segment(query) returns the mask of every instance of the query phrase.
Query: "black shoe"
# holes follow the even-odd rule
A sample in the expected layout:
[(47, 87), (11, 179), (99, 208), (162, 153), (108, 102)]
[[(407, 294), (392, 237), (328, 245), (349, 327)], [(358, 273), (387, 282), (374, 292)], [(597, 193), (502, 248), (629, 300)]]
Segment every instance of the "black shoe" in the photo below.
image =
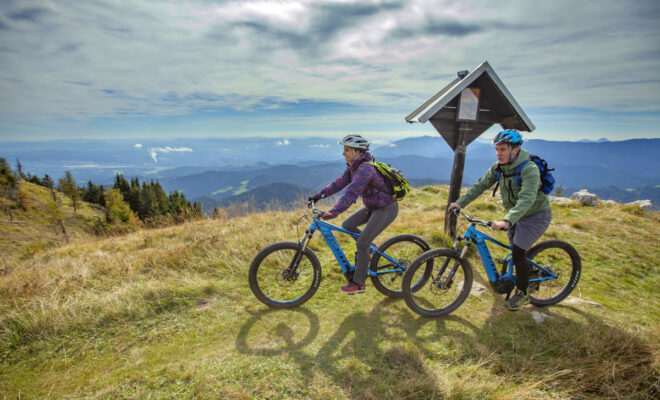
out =
[(517, 311), (523, 306), (529, 304), (529, 298), (528, 294), (520, 290), (516, 289), (515, 293), (509, 300), (505, 301), (505, 306), (508, 310), (513, 311)]

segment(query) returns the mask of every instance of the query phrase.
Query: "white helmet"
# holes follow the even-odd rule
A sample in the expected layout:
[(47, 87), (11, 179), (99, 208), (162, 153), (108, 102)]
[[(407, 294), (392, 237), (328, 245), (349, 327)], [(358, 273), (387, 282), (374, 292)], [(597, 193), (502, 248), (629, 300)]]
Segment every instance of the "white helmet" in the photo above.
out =
[(346, 146), (352, 148), (364, 151), (368, 151), (369, 149), (370, 142), (359, 135), (353, 134), (349, 134), (337, 143)]

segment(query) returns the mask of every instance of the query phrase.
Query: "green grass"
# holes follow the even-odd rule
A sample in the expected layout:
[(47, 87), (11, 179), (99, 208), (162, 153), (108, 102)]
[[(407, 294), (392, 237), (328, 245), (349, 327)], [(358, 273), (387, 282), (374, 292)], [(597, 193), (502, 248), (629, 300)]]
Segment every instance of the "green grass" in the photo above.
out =
[[(502, 307), (502, 297), (489, 291), (480, 296), (472, 296), (452, 315), (437, 319), (422, 318), (411, 312), (401, 300), (387, 299), (369, 284), (365, 295), (344, 296), (338, 289), (344, 282), (332, 255), (318, 236), (310, 244), (323, 264), (323, 281), (317, 294), (303, 306), (293, 310), (273, 311), (257, 301), (247, 286), (247, 270), (254, 255), (267, 244), (282, 240), (297, 240), (296, 223), (305, 210), (261, 213), (230, 219), (207, 220), (100, 240), (84, 240), (69, 245), (41, 246), (38, 241), (25, 243), (22, 259), (0, 276), (0, 384), (4, 398), (95, 398), (344, 399), (434, 399), (485, 398), (522, 399), (613, 398), (648, 399), (658, 396), (660, 373), (660, 310), (657, 292), (660, 286), (658, 213), (642, 213), (608, 205), (591, 208), (572, 203), (553, 207), (553, 223), (544, 238), (559, 238), (573, 243), (582, 256), (583, 274), (573, 296), (600, 304), (575, 302), (539, 309), (531, 307), (512, 314)], [(419, 234), (436, 248), (451, 243), (442, 232), (447, 194), (445, 185), (418, 189), (402, 202), (399, 218), (378, 239), (401, 233)], [(484, 196), (466, 210), (486, 220), (503, 215), (495, 198)], [(477, 282), (487, 285), (478, 260), (471, 256)], [(340, 243), (352, 257), (353, 241), (340, 237)], [(549, 317), (539, 324), (532, 317), (539, 311)], [(494, 235), (504, 241), (504, 233)]]

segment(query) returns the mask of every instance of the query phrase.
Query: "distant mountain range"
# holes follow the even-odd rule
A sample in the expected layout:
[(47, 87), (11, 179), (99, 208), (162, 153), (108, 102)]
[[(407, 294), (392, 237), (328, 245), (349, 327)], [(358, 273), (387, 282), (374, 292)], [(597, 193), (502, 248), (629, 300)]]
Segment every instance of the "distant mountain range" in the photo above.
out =
[[(128, 177), (136, 176), (143, 180), (158, 179), (166, 191), (179, 190), (189, 199), (200, 201), (208, 208), (215, 204), (224, 205), (250, 198), (259, 204), (275, 201), (285, 205), (302, 193), (315, 192), (340, 175), (345, 167), (336, 139), (319, 138), (289, 139), (279, 138), (211, 139), (187, 139), (148, 141), (131, 140), (99, 141), (91, 140), (36, 142), (0, 142), (0, 156), (12, 163), (19, 159), (25, 171), (42, 177), (46, 172), (56, 179), (71, 171), (80, 185), (91, 179), (96, 184), (112, 184), (114, 173), (122, 173)], [(585, 187), (605, 198), (632, 200), (649, 197), (657, 207), (660, 203), (660, 139), (635, 139), (623, 141), (584, 141), (576, 142), (537, 140), (525, 141), (524, 148), (548, 161), (559, 186), (568, 194)], [(378, 160), (387, 162), (402, 170), (414, 185), (445, 183), (449, 182), (453, 161), (453, 152), (439, 135), (408, 138), (372, 146), (372, 153)], [(466, 186), (475, 182), (495, 160), (492, 145), (480, 138), (468, 146), (463, 182)]]

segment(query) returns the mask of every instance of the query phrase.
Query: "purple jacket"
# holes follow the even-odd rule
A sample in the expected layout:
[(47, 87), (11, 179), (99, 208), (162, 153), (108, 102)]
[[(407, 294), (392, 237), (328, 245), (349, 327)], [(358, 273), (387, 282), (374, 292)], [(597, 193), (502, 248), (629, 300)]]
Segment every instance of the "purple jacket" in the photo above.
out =
[(338, 215), (347, 209), (361, 196), (365, 207), (370, 210), (380, 208), (392, 203), (396, 202), (391, 188), (382, 176), (373, 165), (366, 163), (368, 161), (373, 161), (373, 157), (370, 153), (366, 152), (361, 154), (347, 167), (344, 173), (333, 182), (317, 193), (318, 197), (323, 198), (331, 196), (346, 187), (345, 191), (341, 197), (329, 212), (335, 215)]

